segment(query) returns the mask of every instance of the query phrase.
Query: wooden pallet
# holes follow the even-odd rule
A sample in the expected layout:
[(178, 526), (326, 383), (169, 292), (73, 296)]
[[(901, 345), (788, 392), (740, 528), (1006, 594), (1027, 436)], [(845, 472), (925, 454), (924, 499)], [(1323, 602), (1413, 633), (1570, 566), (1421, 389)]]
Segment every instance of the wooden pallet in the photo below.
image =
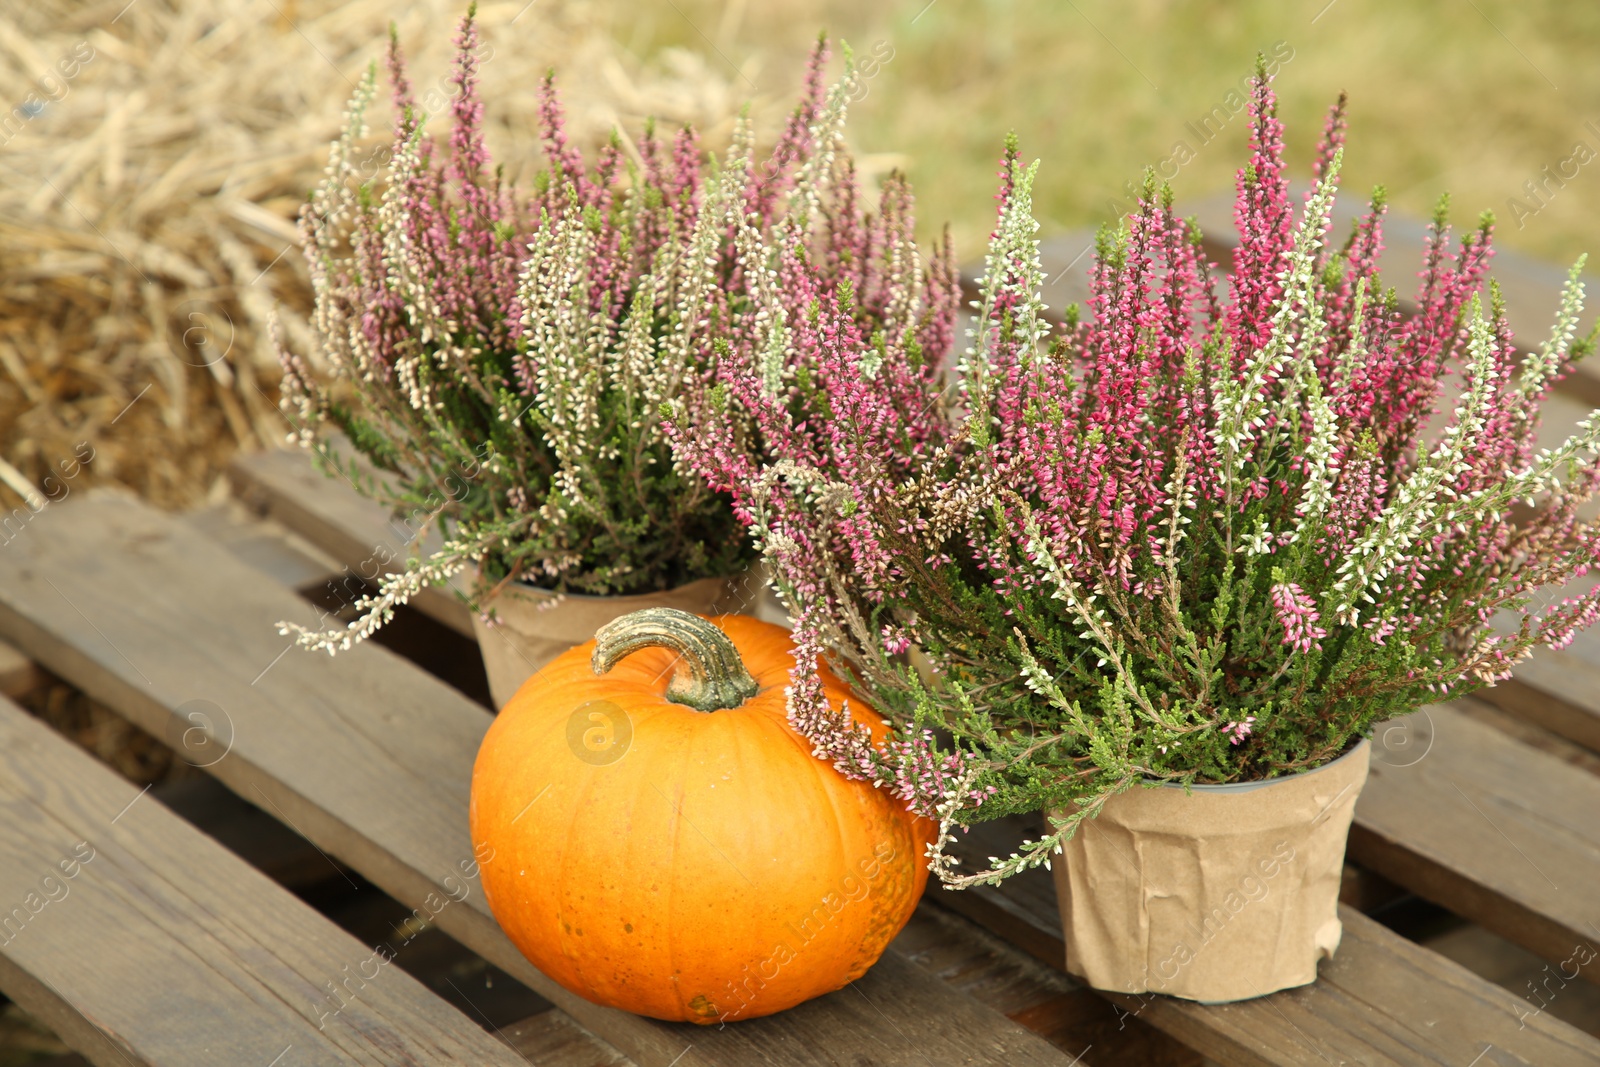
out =
[[(333, 659), (290, 651), (271, 623), (311, 614), (309, 603), (193, 526), (123, 498), (101, 494), (52, 507), (0, 557), (0, 632), (34, 660), (161, 737), (178, 739), (201, 699), (222, 710), (211, 730), (226, 752), (207, 772), (403, 902), (423, 907), (462, 885), (458, 866), (472, 855), (465, 834), (466, 773), (489, 715), (483, 708), (385, 649), (368, 644)], [(1487, 1063), (1594, 1063), (1600, 1043), (1546, 1014), (1520, 1020), (1530, 1005), (1348, 910), (1346, 944), (1316, 986), (1238, 1005), (1207, 1007), (1161, 998), (1113, 998), (1095, 1017), (1070, 979), (1036, 989), (1035, 1004), (990, 1006), (928, 973), (914, 957), (929, 950), (926, 923), (908, 932), (922, 947), (901, 943), (857, 986), (780, 1016), (710, 1031), (656, 1024), (589, 1005), (546, 981), (510, 947), (474, 891), (433, 916), (440, 927), (557, 1005), (565, 1032), (586, 1029), (611, 1054), (636, 1062), (779, 1063), (831, 1063), (847, 1051), (879, 1063), (918, 1063), (925, 1048), (941, 1049), (941, 1062), (1067, 1063), (1093, 1041), (1068, 1049), (1032, 1034), (1111, 1032), (1131, 1019), (1153, 1025), (1221, 1063), (1468, 1063), (1488, 1047)], [(1499, 817), (1508, 803), (1547, 823), (1543, 845), (1531, 824), (1508, 827), (1532, 862), (1581, 878), (1594, 853), (1572, 818), (1600, 786), (1594, 776), (1441, 709), (1429, 709), (1437, 736), (1428, 757), (1411, 768), (1381, 766), (1360, 809), (1359, 829), (1382, 842), (1376, 865), (1395, 880), (1463, 908), (1471, 886), (1483, 887), (1494, 907), (1520, 916), (1503, 931), (1545, 955), (1582, 920), (1567, 896), (1521, 879), (1480, 834), (1473, 848), (1453, 850), (1421, 816), (1432, 805), (1421, 770), (1477, 788), (1464, 753), (1514, 754), (1519, 795), (1476, 800)], [(1019, 878), (999, 889), (933, 896), (1024, 952), (1058, 966), (1060, 933), (1048, 880)], [(119, 1062), (61, 1021), (80, 996), (70, 956), (54, 953), (65, 995), (55, 1009), (21, 989), (19, 998), (102, 1062)], [(991, 823), (979, 851), (1025, 828)], [(295, 969), (313, 990), (333, 978), (308, 965)], [(182, 1062), (179, 1049), (154, 1047), (146, 1062)], [(47, 811), (51, 794), (42, 790), (17, 799)], [(317, 1022), (309, 997), (299, 1009), (302, 1027)], [(275, 890), (279, 910), (305, 909)], [(1391, 780), (1425, 795), (1384, 792)], [(29, 863), (55, 855), (41, 842)], [(87, 775), (52, 775), (57, 786)]]
[[(1528, 1006), (1352, 912), (1345, 917), (1352, 937), (1313, 992), (1298, 992), (1224, 1009), (1206, 1008), (1177, 1001), (1123, 1002), (1122, 1011), (1166, 1029), (1221, 1062), (1291, 1063), (1312, 1054), (1351, 1055), (1350, 1049), (1362, 1050), (1354, 1062), (1463, 1062), (1487, 1047), (1512, 1050), (1528, 1063), (1584, 1062), (1594, 1051), (1587, 1037), (1539, 1016), (1521, 1031), (1517, 1013)], [(208, 586), (221, 598), (228, 587), (247, 588), (246, 567), (216, 551), (209, 555), (202, 539), (171, 522), (120, 501), (94, 501), (98, 515), (83, 521), (95, 531), (86, 544), (75, 549), (69, 538), (51, 537), (51, 551), (71, 551), (54, 569), (77, 570), (90, 565), (91, 556), (105, 553), (104, 532), (121, 529), (131, 545), (178, 539), (164, 568), (126, 581), (131, 588), (172, 578), (184, 568), (177, 560), (205, 560), (207, 571), (222, 577)], [(1020, 878), (1004, 891), (940, 895), (940, 902), (955, 904), (1002, 936), (1059, 964), (1059, 931), (1047, 879), (1031, 888)], [(126, 707), (139, 682), (129, 663), (107, 653), (102, 658), (121, 664), (122, 706)], [(130, 641), (151, 622), (150, 606), (143, 605), (126, 631)], [(205, 616), (200, 603), (175, 610), (164, 606), (157, 615)], [(1380, 773), (1374, 781), (1379, 816), (1387, 803), (1379, 781), (1396, 768), (1384, 768), (1380, 759)], [(1440, 1027), (1441, 1015), (1483, 1021), (1471, 1027)], [(257, 659), (273, 660), (275, 642), (257, 638)], [(1415, 858), (1427, 843), (1401, 840), (1400, 855)], [(57, 625), (71, 626), (74, 614), (66, 604), (57, 606)], [(1427, 759), (1435, 761), (1458, 746), (1441, 744)], [(343, 661), (308, 657), (326, 671)], [(1512, 749), (1524, 756), (1550, 759), (1532, 749)], [(1404, 882), (1408, 872), (1399, 864), (1390, 872)], [(309, 685), (323, 690), (330, 682), (314, 676)], [(123, 644), (102, 622), (105, 640)], [(1473, 884), (1470, 871), (1456, 879), (1456, 885)], [(1483, 883), (1492, 885), (1494, 869), (1484, 868)], [(1366, 824), (1369, 802), (1364, 798), (1361, 817)], [(1551, 768), (1538, 764), (1532, 769), (1541, 776)], [(89, 595), (94, 583), (84, 580), (83, 595)], [(312, 483), (335, 492), (337, 484)], [(1425, 984), (1414, 980), (1418, 974), (1430, 976)], [(207, 620), (224, 626), (220, 614)], [(1527, 906), (1540, 915), (1538, 900)], [(291, 602), (280, 598), (280, 614)], [(116, 695), (102, 690), (101, 700)]]

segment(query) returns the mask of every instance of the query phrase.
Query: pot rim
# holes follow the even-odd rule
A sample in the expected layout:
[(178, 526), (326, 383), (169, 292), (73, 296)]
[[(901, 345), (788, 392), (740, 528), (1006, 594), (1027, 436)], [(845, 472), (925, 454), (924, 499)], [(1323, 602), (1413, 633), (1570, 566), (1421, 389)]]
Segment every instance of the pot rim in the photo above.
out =
[[(1187, 788), (1193, 791), (1214, 794), (1232, 794), (1243, 793), (1275, 785), (1299, 780), (1331, 768), (1363, 753), (1370, 748), (1370, 739), (1363, 737), (1343, 754), (1330, 761), (1312, 769), (1272, 778), (1229, 783), (1195, 783)], [(1161, 788), (1185, 789), (1181, 782), (1159, 782)]]

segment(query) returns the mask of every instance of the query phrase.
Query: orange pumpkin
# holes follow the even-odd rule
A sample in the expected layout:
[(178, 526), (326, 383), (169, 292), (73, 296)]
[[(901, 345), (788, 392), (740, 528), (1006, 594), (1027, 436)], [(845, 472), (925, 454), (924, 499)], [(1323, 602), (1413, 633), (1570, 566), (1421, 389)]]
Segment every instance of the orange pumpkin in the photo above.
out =
[[(788, 631), (747, 616), (727, 615), (708, 620), (673, 609), (648, 609), (607, 624), (591, 642), (562, 654), (527, 681), (491, 725), (477, 756), (472, 780), (471, 829), (487, 900), (505, 933), (540, 970), (573, 992), (596, 1002), (661, 1019), (705, 1024), (767, 1015), (841, 987), (864, 974), (907, 921), (926, 883), (925, 848), (934, 827), (870, 784), (848, 780), (820, 759), (787, 721), (784, 691), (794, 656)], [(841, 707), (847, 690), (835, 676), (823, 671), (830, 702)], [(887, 731), (876, 715), (863, 716), (879, 743)]]

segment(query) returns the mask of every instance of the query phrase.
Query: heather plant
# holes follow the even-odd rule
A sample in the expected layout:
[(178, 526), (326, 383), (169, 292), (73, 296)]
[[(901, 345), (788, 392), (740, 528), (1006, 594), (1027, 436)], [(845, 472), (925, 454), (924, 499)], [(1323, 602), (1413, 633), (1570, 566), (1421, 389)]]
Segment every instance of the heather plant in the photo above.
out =
[[(854, 73), (825, 92), (826, 47), (820, 40), (811, 58), (804, 94), (770, 156), (757, 166), (750, 121), (741, 119), (725, 160), (707, 156), (689, 127), (665, 144), (650, 126), (635, 145), (615, 134), (591, 167), (566, 137), (552, 78), (541, 87), (545, 166), (525, 197), (512, 188), (486, 152), (476, 80), (476, 32), (470, 11), (460, 27), (449, 143), (436, 147), (414, 102), (397, 42), (387, 54), (395, 111), (392, 155), (384, 182), (362, 182), (355, 162), (377, 76), (370, 69), (355, 94), (326, 175), (300, 217), (316, 298), (315, 324), (333, 380), (324, 384), (299, 357), (283, 349), (285, 410), (298, 420), (298, 440), (316, 447), (323, 464), (409, 519), (417, 535), (437, 523), (445, 544), (356, 603), (357, 621), (322, 632), (282, 623), (303, 646), (334, 651), (367, 637), (416, 591), (475, 566), (479, 597), (517, 579), (561, 593), (635, 594), (741, 572), (755, 556), (729, 501), (672, 458), (660, 414), (683, 394), (710, 390), (716, 357), (710, 338), (764, 335), (770, 308), (781, 302), (768, 272), (750, 272), (739, 248), (783, 236), (808, 248), (829, 278), (862, 294), (853, 311), (863, 326), (900, 340), (915, 313), (947, 345), (956, 293), (948, 251), (928, 272), (902, 255), (911, 220), (909, 191), (892, 179), (876, 217), (863, 212), (841, 128)], [(327, 438), (340, 430), (376, 475), (340, 458)]]
[[(950, 391), (901, 389), (881, 342), (851, 328), (848, 291), (819, 275), (783, 286), (808, 305), (806, 328), (771, 338), (800, 355), (731, 346), (720, 377), (771, 448), (766, 459), (749, 450), (734, 421), (708, 410), (675, 444), (714, 484), (733, 493), (793, 614), (800, 653), (789, 691), (792, 722), (845, 774), (874, 780), (941, 824), (932, 867), (952, 887), (992, 882), (1042, 862), (1110, 797), (1139, 783), (1227, 783), (1292, 774), (1331, 762), (1388, 717), (1500, 680), (1537, 645), (1560, 647), (1600, 615), (1600, 587), (1566, 599), (1548, 592), (1584, 576), (1600, 554), (1600, 536), (1583, 509), (1600, 484), (1600, 415), (1555, 449), (1535, 452), (1540, 402), (1595, 341), (1574, 339), (1584, 292), (1573, 267), (1551, 338), (1522, 358), (1515, 353), (1498, 290), (1487, 282), (1492, 218), (1451, 246), (1443, 203), (1431, 229), (1414, 313), (1406, 315), (1376, 272), (1385, 206), (1380, 189), (1341, 247), (1326, 241), (1344, 141), (1343, 101), (1333, 110), (1314, 163), (1314, 186), (1297, 212), (1284, 171), (1282, 131), (1267, 76), (1258, 69), (1251, 101), (1251, 158), (1237, 178), (1238, 246), (1224, 299), (1194, 224), (1174, 214), (1171, 192), (1148, 181), (1137, 209), (1099, 239), (1087, 316), (1069, 308), (1058, 330), (1045, 322), (1031, 195), (1036, 173), (1009, 142), (974, 329)], [(945, 850), (957, 825), (1043, 808), (1054, 812), (1047, 834), (968, 873)], [(819, 657), (841, 672), (894, 728), (884, 749), (821, 700), (815, 670)], [(790, 400), (796, 387), (820, 392), (827, 425), (802, 424)], [(804, 383), (762, 372), (784, 364), (820, 368)], [(782, 270), (795, 253), (778, 244), (761, 253)]]

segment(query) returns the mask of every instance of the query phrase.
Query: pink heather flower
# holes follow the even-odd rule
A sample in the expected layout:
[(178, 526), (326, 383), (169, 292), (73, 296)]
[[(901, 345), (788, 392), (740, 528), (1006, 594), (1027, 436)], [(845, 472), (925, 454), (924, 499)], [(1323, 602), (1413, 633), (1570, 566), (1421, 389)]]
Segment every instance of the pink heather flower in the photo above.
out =
[(1392, 618), (1382, 618), (1371, 621), (1367, 627), (1369, 639), (1379, 645), (1384, 645), (1386, 638), (1394, 634), (1398, 628), (1399, 622)]
[[(396, 35), (386, 55), (395, 113), (383, 162), (361, 150), (379, 74), (372, 69), (357, 86), (323, 180), (300, 216), (315, 305), (313, 326), (326, 374), (283, 346), (283, 404), (303, 444), (338, 429), (387, 476), (360, 486), (400, 514), (424, 516), (447, 540), (425, 577), (394, 577), (384, 605), (471, 568), (482, 592), (518, 580), (561, 594), (636, 594), (744, 571), (754, 553), (748, 527), (810, 489), (778, 485), (776, 507), (718, 492), (671, 455), (679, 429), (723, 418), (723, 426), (687, 436), (729, 480), (747, 484), (772, 454), (814, 461), (819, 437), (844, 448), (835, 415), (843, 405), (898, 441), (894, 455), (863, 448), (846, 480), (865, 509), (946, 438), (945, 412), (925, 402), (951, 347), (960, 306), (959, 275), (947, 244), (929, 256), (916, 246), (911, 186), (892, 175), (873, 204), (858, 187), (843, 128), (851, 84), (826, 85), (829, 50), (823, 40), (812, 50), (803, 97), (770, 157), (759, 154), (752, 124), (736, 122), (731, 145), (702, 146), (692, 128), (663, 139), (650, 124), (633, 144), (620, 130), (590, 153), (569, 137), (553, 74), (535, 86), (544, 165), (528, 188), (516, 189), (487, 151), (474, 9), (460, 21), (444, 137), (419, 109)], [(797, 558), (824, 557), (844, 545), (860, 578), (887, 588), (897, 577), (880, 529), (870, 522), (834, 541), (780, 521), (771, 532)], [(873, 771), (873, 746), (853, 733), (828, 750), (856, 773)], [(883, 614), (889, 646), (909, 647), (899, 619)], [(340, 630), (302, 636), (309, 648), (350, 641)], [(820, 739), (842, 727), (820, 712), (807, 721)], [(859, 399), (822, 394), (854, 377)], [(357, 630), (364, 637), (385, 620), (375, 607)], [(800, 685), (797, 703), (817, 702), (819, 689)], [(736, 373), (747, 358), (759, 373)]]
[[(893, 770), (880, 775), (879, 784), (889, 789), (892, 794), (908, 802), (908, 810), (924, 812), (944, 796), (951, 786), (961, 779), (966, 769), (964, 757), (959, 752), (938, 756), (932, 730), (923, 730), (920, 736), (907, 737), (889, 743), (890, 754), (894, 757)], [(970, 802), (981, 799), (995, 790), (991, 789), (984, 793), (972, 792), (965, 798)]]
[(1317, 625), (1319, 618), (1314, 599), (1305, 594), (1297, 583), (1275, 583), (1271, 589), (1271, 596), (1277, 612), (1278, 620), (1284, 627), (1285, 635), (1282, 643), (1293, 647), (1302, 653), (1321, 648), (1319, 639), (1327, 636), (1327, 630)]
[(891, 655), (900, 654), (908, 651), (911, 646), (911, 641), (903, 628), (891, 625), (885, 625), (881, 630), (884, 648)]
[(1557, 609), (1550, 612), (1541, 628), (1541, 639), (1553, 649), (1562, 649), (1568, 646), (1579, 631), (1594, 625), (1600, 618), (1600, 586), (1596, 586), (1583, 596), (1574, 598), (1564, 598)]
[(1254, 716), (1247, 716), (1244, 720), (1224, 724), (1221, 728), (1221, 732), (1230, 736), (1230, 744), (1235, 746), (1241, 743), (1245, 738), (1251, 734), (1253, 725), (1256, 720)]

